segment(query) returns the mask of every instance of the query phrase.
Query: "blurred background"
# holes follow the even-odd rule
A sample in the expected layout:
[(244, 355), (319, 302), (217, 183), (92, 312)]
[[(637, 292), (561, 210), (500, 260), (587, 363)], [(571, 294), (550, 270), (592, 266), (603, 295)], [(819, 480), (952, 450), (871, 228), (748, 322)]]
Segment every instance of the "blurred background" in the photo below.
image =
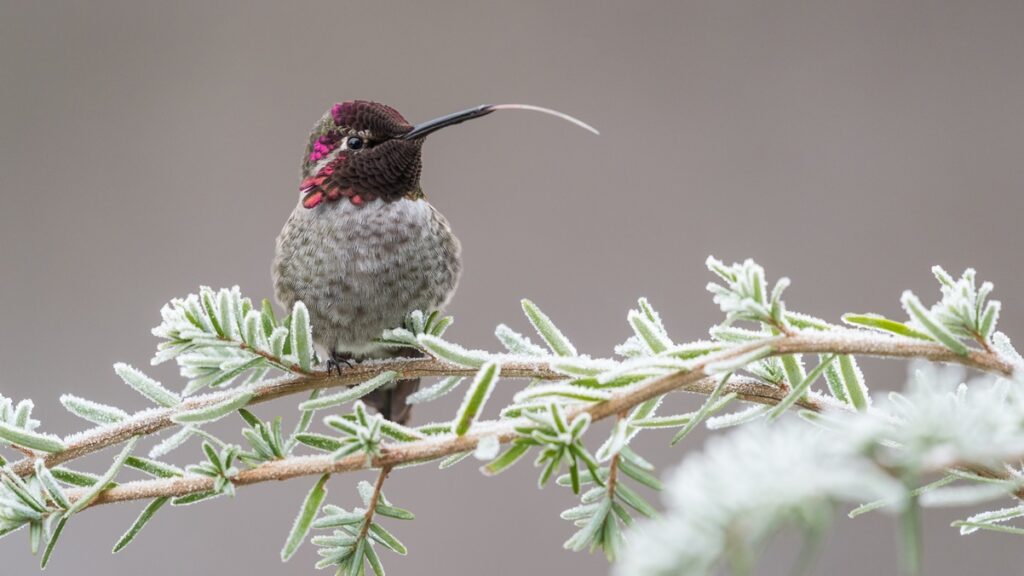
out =
[[(639, 295), (651, 298), (678, 341), (701, 338), (721, 316), (705, 291), (707, 254), (731, 261), (754, 256), (773, 277), (790, 275), (789, 307), (833, 320), (846, 311), (872, 311), (900, 317), (899, 294), (909, 287), (928, 300), (938, 292), (928, 268), (937, 263), (956, 273), (974, 265), (1004, 303), (1003, 331), (1024, 339), (1024, 281), (1020, 261), (1024, 204), (1024, 3), (1006, 2), (480, 2), (18, 2), (0, 2), (0, 394), (33, 398), (46, 430), (65, 434), (84, 428), (57, 401), (64, 391), (135, 410), (145, 404), (111, 373), (115, 360), (148, 368), (161, 304), (203, 286), (240, 286), (255, 299), (272, 295), (269, 270), (275, 237), (297, 199), (298, 166), (309, 128), (333, 102), (354, 98), (385, 101), (415, 122), (481, 103), (524, 102), (562, 109), (598, 126), (600, 138), (537, 113), (507, 112), (437, 134), (425, 145), (423, 185), (430, 200), (445, 213), (464, 244), (465, 274), (453, 305), (452, 340), (494, 349), (493, 327), (501, 321), (525, 332), (518, 299), (532, 297), (585, 352), (605, 356), (630, 333), (624, 315)], [(393, 475), (388, 498), (417, 512), (416, 522), (394, 526), (412, 554), (384, 559), (392, 574), (607, 573), (605, 559), (561, 550), (572, 526), (557, 516), (575, 500), (565, 488), (538, 490), (528, 461), (499, 478), (483, 478), (469, 461), (443, 473), (428, 465)], [(286, 566), (277, 555), (310, 480), (252, 487), (203, 506), (163, 510), (134, 544), (114, 558), (108, 552), (142, 505), (103, 506), (71, 521), (48, 571), (52, 574), (309, 574), (315, 555), (308, 545)], [(947, 525), (963, 510), (926, 512), (925, 574), (1009, 572), (1024, 560), (1020, 539), (1001, 535), (960, 536)], [(815, 571), (821, 574), (895, 573), (895, 521), (884, 514), (849, 520), (841, 512)], [(644, 436), (643, 452), (665, 469), (701, 446), (701, 435), (669, 450), (669, 433)], [(0, 542), (0, 553), (13, 574), (34, 574), (38, 566), (21, 532)], [(866, 363), (873, 390), (902, 387), (905, 369), (901, 363)], [(763, 574), (789, 574), (797, 539), (782, 538), (760, 569)], [(329, 501), (352, 507), (358, 474), (334, 478)], [(416, 413), (419, 422), (450, 416), (459, 401), (454, 397)], [(262, 417), (295, 416), (292, 402), (258, 408)], [(170, 386), (181, 387), (173, 366), (150, 371)], [(199, 458), (198, 443), (173, 455), (179, 464)], [(673, 407), (697, 407), (700, 398), (678, 396)], [(110, 461), (105, 453), (82, 465), (96, 471)], [(499, 400), (507, 400), (518, 383), (505, 382)], [(236, 435), (242, 423), (233, 420), (220, 428)]]

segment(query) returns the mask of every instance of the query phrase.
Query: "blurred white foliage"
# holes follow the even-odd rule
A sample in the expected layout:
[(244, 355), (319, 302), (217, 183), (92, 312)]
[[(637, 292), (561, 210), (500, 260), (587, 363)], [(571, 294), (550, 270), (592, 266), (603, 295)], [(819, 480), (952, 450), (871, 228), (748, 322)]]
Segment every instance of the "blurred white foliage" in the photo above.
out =
[(812, 526), (825, 523), (834, 502), (856, 502), (881, 498), (898, 499), (903, 491), (902, 485), (873, 465), (869, 459), (849, 449), (826, 432), (797, 421), (787, 421), (771, 426), (752, 424), (728, 434), (711, 438), (702, 452), (688, 457), (669, 477), (666, 483), (666, 511), (663, 518), (645, 523), (633, 532), (625, 553), (614, 573), (621, 575), (676, 575), (707, 574), (726, 557), (736, 559), (750, 554), (778, 527), (789, 522)]

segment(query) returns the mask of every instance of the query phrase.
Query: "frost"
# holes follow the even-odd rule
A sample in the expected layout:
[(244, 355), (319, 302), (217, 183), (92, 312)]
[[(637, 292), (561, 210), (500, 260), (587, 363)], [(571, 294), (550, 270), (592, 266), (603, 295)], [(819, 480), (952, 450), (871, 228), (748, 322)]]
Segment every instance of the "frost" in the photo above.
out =
[(103, 425), (119, 423), (125, 420), (129, 417), (128, 413), (118, 408), (102, 404), (69, 394), (65, 394), (60, 397), (61, 402), (69, 412), (79, 417), (95, 424)]
[(883, 464), (910, 469), (932, 468), (957, 462), (970, 462), (981, 465), (1001, 466), (1001, 462), (1024, 454), (1024, 389), (1006, 380), (981, 377), (963, 385), (964, 370), (956, 366), (941, 367), (925, 363), (914, 363), (913, 375), (904, 394), (894, 396), (866, 416), (851, 420), (847, 428), (851, 438), (866, 441), (887, 440), (887, 445), (880, 447), (877, 456)]
[(192, 435), (196, 433), (196, 429), (189, 426), (182, 428), (153, 447), (148, 454), (150, 458), (159, 459), (185, 443)]
[(453, 390), (465, 379), (461, 377), (447, 377), (441, 379), (439, 382), (432, 386), (418, 391), (407, 398), (407, 404), (414, 405), (430, 402), (439, 399)]
[(495, 331), (495, 335), (500, 341), (510, 354), (529, 356), (546, 356), (550, 353), (543, 348), (535, 344), (527, 337), (516, 332), (504, 324), (499, 324)]
[(497, 457), (500, 450), (500, 445), (499, 438), (494, 435), (487, 435), (480, 439), (473, 455), (477, 460), (487, 461)]
[(687, 459), (669, 478), (666, 484), (666, 511), (663, 519), (647, 522), (634, 532), (621, 563), (615, 567), (615, 574), (707, 574), (734, 549), (757, 549), (781, 522), (799, 523), (810, 529), (827, 517), (827, 511), (834, 502), (897, 498), (903, 493), (900, 483), (886, 475), (864, 458), (842, 450), (832, 439), (822, 433), (811, 430), (798, 421), (776, 423), (773, 427), (749, 426), (727, 435), (710, 438), (703, 452)]
[(707, 267), (722, 280), (724, 284), (708, 283), (707, 290), (713, 294), (713, 300), (726, 315), (726, 324), (739, 320), (768, 323), (778, 327), (786, 326), (784, 305), (780, 297), (790, 283), (789, 278), (780, 278), (769, 295), (767, 286), (764, 269), (751, 259), (728, 266), (713, 257), (709, 257), (706, 262)]
[(741, 410), (727, 414), (712, 417), (707, 419), (705, 423), (706, 427), (711, 430), (718, 430), (736, 426), (752, 422), (766, 415), (771, 408), (765, 405), (755, 404)]

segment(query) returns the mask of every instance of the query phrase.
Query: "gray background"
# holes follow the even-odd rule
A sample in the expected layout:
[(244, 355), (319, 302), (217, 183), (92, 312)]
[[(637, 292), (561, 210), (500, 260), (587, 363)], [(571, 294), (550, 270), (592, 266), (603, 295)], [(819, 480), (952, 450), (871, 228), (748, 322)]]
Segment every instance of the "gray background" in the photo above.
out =
[[(791, 275), (790, 307), (833, 319), (846, 310), (900, 314), (898, 296), (905, 287), (933, 297), (929, 265), (976, 266), (1006, 303), (1002, 327), (1024, 339), (1024, 276), (1020, 272), (1024, 131), (1024, 4), (1017, 2), (513, 2), (451, 2), (276, 3), (3, 2), (0, 21), (0, 392), (16, 398), (32, 396), (47, 429), (65, 434), (83, 427), (62, 411), (57, 397), (68, 391), (135, 410), (144, 404), (112, 375), (110, 364), (122, 360), (146, 367), (156, 341), (148, 334), (163, 303), (203, 285), (240, 286), (252, 297), (267, 297), (273, 240), (296, 199), (297, 168), (309, 126), (335, 101), (356, 98), (386, 101), (415, 122), (483, 102), (526, 102), (564, 109), (600, 127), (601, 138), (540, 115), (509, 111), (432, 136), (425, 150), (424, 189), (451, 222), (465, 245), (466, 272), (451, 310), (459, 321), (449, 334), (458, 341), (493, 348), (492, 327), (502, 320), (524, 329), (517, 300), (530, 296), (548, 310), (582, 349), (601, 356), (626, 337), (625, 312), (641, 294), (653, 299), (678, 340), (699, 338), (720, 316), (705, 292), (707, 253), (731, 260), (754, 256), (775, 276)], [(497, 479), (485, 479), (468, 463), (442, 474), (429, 467), (398, 473), (387, 486), (391, 499), (416, 510), (418, 521), (394, 527), (412, 550), (410, 557), (384, 559), (394, 574), (607, 572), (603, 559), (560, 549), (571, 528), (556, 515), (574, 499), (563, 489), (536, 490), (529, 463)], [(308, 574), (314, 557), (309, 546), (288, 566), (276, 556), (309, 480), (242, 489), (236, 499), (162, 512), (134, 545), (115, 558), (107, 552), (141, 507), (103, 506), (72, 521), (51, 565), (50, 574)], [(1008, 572), (1024, 559), (1019, 539), (998, 534), (961, 538), (948, 525), (958, 510), (926, 513), (926, 574)], [(820, 574), (891, 573), (896, 567), (893, 519), (880, 515), (839, 522), (827, 544)], [(35, 573), (22, 533), (0, 543), (6, 575)], [(665, 434), (645, 439), (651, 458), (668, 467), (700, 440), (669, 451)], [(869, 363), (875, 390), (902, 384), (902, 365)], [(793, 556), (791, 542), (773, 550), (762, 572), (786, 575)], [(353, 506), (355, 475), (333, 480), (330, 501)], [(417, 414), (420, 422), (452, 413), (455, 398)], [(181, 385), (172, 367), (152, 372), (170, 384)], [(288, 403), (258, 411), (294, 415)], [(679, 398), (676, 407), (696, 406), (697, 398)], [(199, 454), (195, 443), (177, 457)]]

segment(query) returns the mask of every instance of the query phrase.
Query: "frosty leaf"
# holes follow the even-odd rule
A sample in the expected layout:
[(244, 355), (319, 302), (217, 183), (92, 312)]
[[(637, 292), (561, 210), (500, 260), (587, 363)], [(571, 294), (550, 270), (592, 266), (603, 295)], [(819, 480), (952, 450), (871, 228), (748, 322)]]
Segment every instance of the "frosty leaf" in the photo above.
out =
[(766, 357), (772, 353), (772, 348), (769, 344), (732, 357), (707, 363), (704, 368), (704, 373), (710, 376), (714, 375), (730, 373), (737, 371), (756, 361)]
[(620, 458), (618, 463), (620, 471), (629, 477), (654, 490), (658, 491), (662, 490), (662, 484), (660, 480), (648, 471), (633, 463), (627, 458)]
[[(854, 518), (865, 513), (889, 506), (898, 506), (903, 503), (903, 499), (889, 500), (883, 499), (861, 505), (848, 513), (848, 518)], [(957, 476), (947, 475), (941, 479), (918, 488), (910, 492), (908, 496), (917, 497), (927, 492), (947, 485), (957, 480)]]
[(707, 419), (706, 426), (709, 430), (718, 430), (748, 423), (760, 418), (769, 411), (770, 406), (756, 404), (739, 411)]
[(281, 552), (281, 559), (286, 562), (292, 557), (306, 537), (327, 493), (325, 486), (330, 477), (330, 474), (324, 474), (313, 487), (307, 495), (294, 522), (284, 547)]
[(959, 523), (954, 522), (952, 526), (959, 526), (961, 535), (967, 535), (975, 532), (983, 526), (988, 526), (988, 527), (1024, 516), (1024, 506), (1015, 506), (1017, 507), (1007, 508), (979, 513), (974, 515)]
[(846, 394), (851, 404), (859, 411), (864, 412), (869, 408), (871, 399), (864, 381), (864, 377), (854, 357), (849, 355), (841, 355), (839, 358), (840, 370)]
[(978, 530), (984, 530), (1016, 535), (1024, 535), (1024, 529), (1020, 528), (1000, 525), (1000, 524), (984, 522), (956, 521), (951, 524), (952, 527), (956, 527), (961, 529), (961, 533), (969, 533)]
[(191, 426), (185, 426), (153, 447), (148, 454), (150, 458), (161, 458), (175, 449), (179, 447), (193, 435), (197, 430)]
[(34, 432), (24, 428), (18, 428), (9, 424), (4, 422), (0, 422), (0, 439), (15, 445), (33, 450), (50, 453), (55, 453), (64, 451), (66, 447), (62, 440), (58, 437), (53, 435)]
[(652, 354), (659, 354), (671, 348), (673, 344), (664, 331), (663, 327), (659, 326), (649, 315), (643, 314), (635, 310), (631, 310), (627, 317), (629, 323), (633, 329), (636, 335), (647, 347)]
[(512, 446), (503, 454), (485, 466), (480, 469), (487, 475), (496, 475), (504, 471), (524, 456), (533, 445), (533, 443), (518, 440), (513, 442)]
[(504, 324), (499, 324), (495, 330), (495, 334), (509, 353), (516, 355), (531, 356), (545, 356), (549, 354), (545, 349), (533, 343), (526, 337), (513, 330)]
[(154, 460), (133, 456), (129, 456), (125, 462), (125, 466), (141, 471), (156, 478), (165, 478), (180, 477), (185, 473), (182, 470), (175, 466)]
[(177, 413), (171, 418), (173, 422), (181, 424), (194, 424), (208, 422), (218, 420), (249, 404), (253, 397), (253, 392), (242, 392), (231, 395), (220, 401), (210, 405)]
[(114, 424), (122, 421), (128, 418), (129, 414), (123, 410), (112, 406), (105, 405), (69, 394), (65, 394), (60, 397), (60, 401), (69, 412), (79, 417), (95, 424), (101, 425)]
[(1003, 497), (1013, 493), (1018, 487), (1011, 482), (997, 484), (987, 484), (938, 488), (923, 494), (920, 498), (921, 505), (927, 507), (955, 507), (975, 505)]
[(490, 355), (482, 351), (468, 350), (458, 345), (428, 334), (423, 334), (418, 337), (419, 344), (429, 352), (436, 357), (461, 366), (479, 368), (486, 363)]
[(715, 387), (692, 419), (689, 420), (680, 431), (675, 434), (671, 441), (671, 445), (674, 445), (683, 439), (699, 424), (709, 415), (712, 413), (712, 409), (719, 405), (718, 401), (732, 373), (729, 372), (720, 377), (718, 382)]
[(605, 359), (596, 359), (583, 356), (576, 357), (566, 357), (551, 360), (549, 364), (551, 369), (565, 374), (571, 376), (587, 377), (596, 376), (613, 369), (619, 365), (617, 362)]
[(112, 551), (115, 554), (121, 551), (131, 543), (159, 510), (170, 501), (170, 497), (161, 497), (153, 500), (146, 506), (139, 516), (115, 545)]
[(303, 433), (295, 436), (295, 438), (298, 442), (318, 450), (329, 452), (333, 452), (341, 448), (342, 444), (339, 440), (326, 435), (311, 433)]
[(65, 484), (78, 487), (87, 487), (92, 486), (99, 481), (100, 477), (94, 474), (85, 472), (77, 471), (62, 467), (55, 467), (50, 469), (51, 474), (57, 479)]
[(554, 354), (561, 356), (576, 356), (577, 352), (575, 348), (571, 343), (555, 325), (534, 303), (524, 298), (521, 302), (524, 313), (539, 335), (545, 342)]
[(141, 436), (136, 436), (129, 440), (103, 476), (83, 495), (77, 499), (67, 511), (64, 518), (66, 518), (81, 511), (86, 507), (101, 493), (107, 489), (107, 484), (113, 481), (122, 466), (136, 445), (141, 440)]
[(727, 316), (726, 325), (738, 320), (767, 323), (780, 329), (787, 326), (785, 308), (781, 298), (782, 293), (789, 284), (789, 278), (780, 278), (769, 296), (767, 292), (767, 285), (763, 268), (751, 259), (728, 266), (713, 257), (709, 257), (706, 262), (708, 269), (720, 277), (724, 284), (709, 283), (706, 289), (713, 294), (713, 300)]
[(941, 285), (942, 299), (930, 309), (930, 313), (936, 322), (955, 336), (975, 340), (987, 347), (991, 342), (991, 338), (995, 330), (1001, 306), (1000, 302), (987, 300), (993, 289), (992, 282), (984, 282), (980, 287), (976, 285), (976, 271), (969, 268), (956, 281), (938, 265), (931, 269)]
[(362, 397), (379, 388), (394, 382), (400, 375), (393, 371), (385, 371), (369, 380), (342, 392), (305, 401), (299, 405), (299, 409), (304, 411), (324, 409), (353, 401)]
[(882, 332), (918, 339), (929, 341), (934, 341), (932, 337), (922, 332), (916, 330), (904, 323), (889, 319), (880, 315), (872, 314), (844, 314), (842, 317), (843, 322), (852, 325), (871, 329)]
[(575, 401), (589, 402), (591, 403), (605, 401), (613, 397), (610, 391), (566, 384), (560, 384), (556, 383), (529, 387), (515, 394), (514, 401), (518, 404), (546, 398), (558, 398)]
[(804, 398), (811, 385), (818, 379), (835, 358), (834, 353), (820, 361), (818, 365), (807, 374), (801, 382), (794, 386), (784, 399), (779, 402), (776, 406), (769, 411), (768, 418), (776, 418), (778, 417), (800, 400)]
[(908, 290), (903, 293), (901, 300), (903, 306), (908, 315), (921, 325), (925, 332), (954, 352), (961, 355), (967, 355), (969, 350), (958, 338), (951, 333), (932, 316), (931, 312), (926, 309), (915, 295)]
[(369, 535), (375, 540), (400, 555), (407, 555), (408, 551), (406, 547), (396, 538), (389, 532), (377, 523), (372, 523), (370, 526)]
[(51, 472), (46, 467), (43, 460), (37, 459), (34, 464), (35, 477), (36, 476), (51, 501), (62, 509), (68, 509), (71, 505), (58, 482)]
[(293, 308), (291, 316), (292, 325), (290, 329), (292, 353), (297, 357), (299, 366), (303, 370), (308, 372), (312, 369), (313, 361), (313, 351), (312, 334), (308, 309), (302, 302), (296, 302)]
[(456, 388), (465, 378), (454, 376), (443, 378), (437, 383), (427, 388), (418, 391), (407, 398), (407, 403), (411, 405), (422, 404), (436, 400), (444, 396)]
[(42, 556), (40, 565), (41, 569), (45, 569), (48, 564), (57, 543), (66, 523), (70, 516), (70, 512), (68, 512), (60, 516), (49, 535), (47, 545)]
[(157, 404), (168, 408), (173, 407), (181, 402), (181, 398), (176, 394), (166, 389), (162, 385), (131, 366), (123, 363), (114, 364), (114, 371), (123, 381), (145, 397)]
[(473, 455), (473, 452), (467, 451), (468, 452), (456, 453), (445, 458), (438, 464), (438, 469), (445, 470), (454, 466)]
[(455, 434), (459, 436), (465, 435), (482, 410), (491, 393), (500, 373), (500, 366), (497, 362), (491, 361), (480, 368), (464, 398), (455, 418), (452, 429)]

